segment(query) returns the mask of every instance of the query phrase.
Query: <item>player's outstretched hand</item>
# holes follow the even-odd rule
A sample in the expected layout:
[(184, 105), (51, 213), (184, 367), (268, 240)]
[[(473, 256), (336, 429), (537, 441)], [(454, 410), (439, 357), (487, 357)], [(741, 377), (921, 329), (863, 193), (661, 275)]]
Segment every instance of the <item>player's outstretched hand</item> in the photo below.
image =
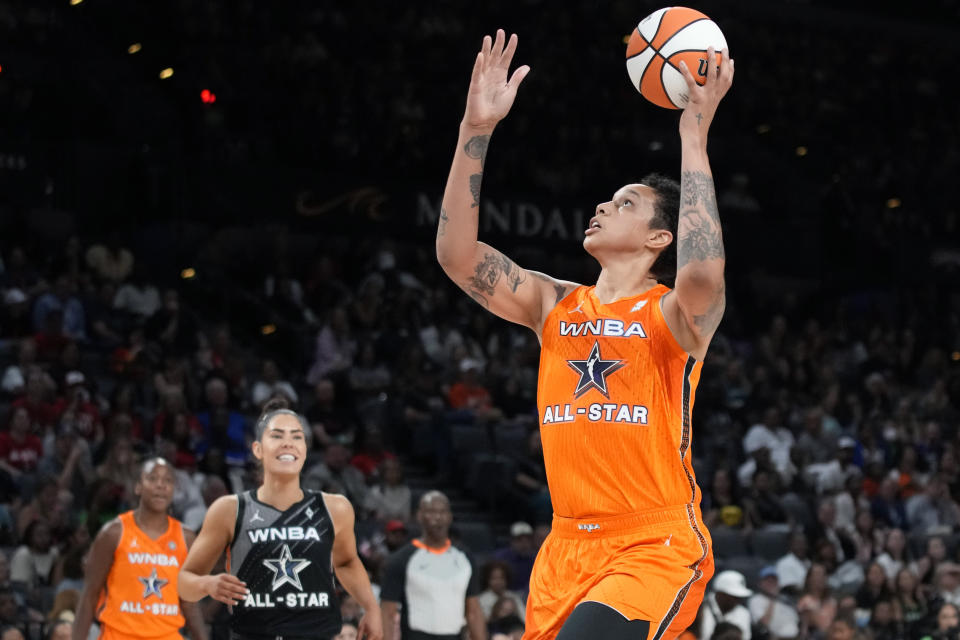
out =
[(484, 37), (481, 49), (476, 58), (471, 78), (464, 117), (464, 124), (472, 127), (483, 128), (493, 127), (507, 115), (515, 99), (518, 87), (531, 69), (527, 64), (516, 69), (508, 79), (509, 68), (518, 44), (518, 37), (514, 33), (507, 41), (504, 30), (498, 29), (495, 40), (488, 35)]
[[(680, 62), (680, 70), (687, 83), (689, 94), (689, 100), (681, 115), (680, 124), (681, 135), (688, 133), (705, 137), (714, 116), (719, 103), (732, 85), (734, 73), (734, 60), (729, 56), (729, 52), (725, 47), (721, 53), (721, 61), (719, 68), (713, 64), (707, 65), (707, 78), (703, 86), (697, 84), (691, 72), (684, 62)], [(715, 60), (715, 50), (711, 46), (707, 51), (707, 60)]]
[(358, 624), (357, 640), (383, 640), (383, 626), (380, 608), (374, 608), (366, 611)]
[(249, 592), (245, 583), (233, 575), (226, 573), (209, 576), (206, 588), (207, 594), (214, 599), (229, 605), (235, 605), (244, 599)]

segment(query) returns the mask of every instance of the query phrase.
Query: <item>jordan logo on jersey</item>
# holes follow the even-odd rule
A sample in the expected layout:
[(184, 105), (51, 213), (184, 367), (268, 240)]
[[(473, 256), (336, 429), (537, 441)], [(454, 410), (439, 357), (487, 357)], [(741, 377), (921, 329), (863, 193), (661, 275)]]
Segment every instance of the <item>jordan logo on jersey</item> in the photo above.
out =
[(586, 360), (568, 360), (568, 365), (581, 375), (574, 393), (574, 398), (579, 398), (590, 390), (595, 389), (609, 399), (606, 377), (625, 366), (624, 360), (603, 360), (600, 352), (599, 343), (596, 341)]

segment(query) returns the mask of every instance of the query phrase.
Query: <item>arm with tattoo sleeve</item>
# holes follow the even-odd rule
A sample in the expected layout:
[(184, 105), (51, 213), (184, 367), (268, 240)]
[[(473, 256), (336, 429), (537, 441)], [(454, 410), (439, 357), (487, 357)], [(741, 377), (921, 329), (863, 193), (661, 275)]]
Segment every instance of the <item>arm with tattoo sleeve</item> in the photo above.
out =
[(478, 239), (481, 187), (489, 143), (496, 124), (507, 115), (516, 95), (517, 89), (529, 70), (526, 66), (519, 67), (508, 80), (507, 73), (518, 42), (514, 34), (507, 43), (504, 32), (499, 30), (495, 41), (486, 36), (475, 63), (456, 149), (444, 193), (436, 239), (436, 251), (438, 262), (450, 278), (479, 304), (499, 316), (539, 331), (547, 311), (576, 285), (523, 269), (502, 253)]

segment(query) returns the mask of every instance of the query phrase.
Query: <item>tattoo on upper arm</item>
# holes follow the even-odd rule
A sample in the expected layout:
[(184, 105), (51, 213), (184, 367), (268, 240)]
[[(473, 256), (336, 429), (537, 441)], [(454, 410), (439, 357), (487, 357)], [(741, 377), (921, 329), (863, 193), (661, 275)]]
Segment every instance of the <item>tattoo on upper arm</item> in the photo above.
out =
[(440, 216), (439, 214), (438, 236), (441, 237), (445, 235), (445, 228), (449, 220), (448, 215), (444, 207), (441, 206)]
[(471, 137), (464, 146), (464, 151), (469, 157), (480, 160), (482, 169), (484, 167), (489, 143), (490, 135), (480, 135)]
[(678, 269), (691, 262), (725, 257), (719, 216), (712, 177), (701, 171), (683, 171), (681, 179), (681, 207), (678, 229), (677, 263)]
[(472, 297), (485, 306), (489, 306), (484, 296), (491, 296), (495, 294), (496, 285), (500, 281), (501, 277), (506, 276), (506, 283), (513, 293), (526, 279), (526, 272), (504, 255), (498, 252), (486, 253), (481, 262), (476, 265), (474, 276), (470, 277), (465, 288)]
[(717, 291), (714, 299), (710, 306), (704, 314), (693, 316), (694, 323), (701, 334), (708, 334), (714, 332), (720, 324), (725, 308), (725, 285), (721, 285)]

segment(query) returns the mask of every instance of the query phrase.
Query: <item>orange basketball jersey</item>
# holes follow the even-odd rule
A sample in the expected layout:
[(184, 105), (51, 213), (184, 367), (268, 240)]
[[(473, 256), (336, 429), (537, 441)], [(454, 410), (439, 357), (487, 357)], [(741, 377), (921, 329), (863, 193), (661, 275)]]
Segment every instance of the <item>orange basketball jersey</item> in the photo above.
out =
[(660, 300), (671, 290), (661, 284), (640, 295), (603, 304), (597, 299), (593, 286), (576, 288), (550, 312), (543, 327), (538, 399), (543, 452), (555, 515), (568, 518), (627, 514), (700, 503), (700, 495), (692, 468), (690, 415), (702, 364), (680, 347), (665, 322)]
[(98, 608), (98, 619), (103, 627), (103, 637), (119, 638), (124, 636), (140, 638), (180, 637), (178, 631), (184, 624), (176, 585), (177, 575), (187, 555), (187, 548), (181, 523), (168, 517), (168, 529), (159, 539), (153, 539), (137, 527), (132, 510), (117, 516), (122, 525), (122, 533)]

